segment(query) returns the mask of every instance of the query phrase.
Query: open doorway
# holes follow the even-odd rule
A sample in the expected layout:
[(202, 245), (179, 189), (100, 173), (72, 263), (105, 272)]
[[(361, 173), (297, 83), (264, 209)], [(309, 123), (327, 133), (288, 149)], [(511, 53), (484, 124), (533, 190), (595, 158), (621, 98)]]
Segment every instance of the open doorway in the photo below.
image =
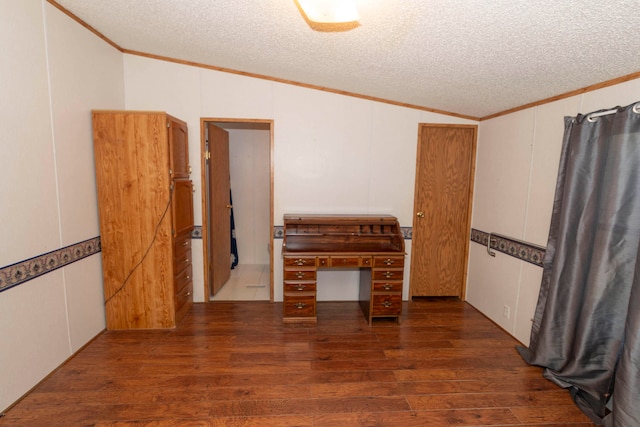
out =
[(273, 181), (273, 122), (269, 120), (202, 118), (201, 122), (202, 166), (203, 251), (204, 267), (205, 301), (220, 300), (264, 300), (273, 301)]

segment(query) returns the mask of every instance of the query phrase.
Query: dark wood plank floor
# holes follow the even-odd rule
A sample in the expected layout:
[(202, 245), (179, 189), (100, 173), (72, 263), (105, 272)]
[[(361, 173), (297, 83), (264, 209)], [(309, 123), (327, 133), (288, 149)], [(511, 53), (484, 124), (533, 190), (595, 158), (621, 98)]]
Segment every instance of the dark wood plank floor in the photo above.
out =
[(356, 303), (319, 302), (317, 326), (283, 325), (280, 303), (247, 302), (196, 304), (178, 329), (167, 331), (124, 331), (103, 333), (0, 418), (0, 426), (382, 426), (593, 426), (572, 402), (568, 393), (542, 378), (540, 369), (526, 365), (515, 351), (516, 341), (470, 306), (457, 300), (407, 302), (400, 324), (382, 319), (369, 326)]

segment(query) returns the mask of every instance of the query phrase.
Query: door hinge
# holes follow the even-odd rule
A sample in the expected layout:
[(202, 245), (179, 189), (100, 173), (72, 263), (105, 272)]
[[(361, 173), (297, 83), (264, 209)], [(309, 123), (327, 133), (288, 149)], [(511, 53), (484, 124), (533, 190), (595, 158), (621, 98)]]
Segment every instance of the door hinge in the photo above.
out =
[(205, 151), (205, 152), (204, 156), (206, 160), (208, 160), (211, 158), (211, 154), (210, 151)]

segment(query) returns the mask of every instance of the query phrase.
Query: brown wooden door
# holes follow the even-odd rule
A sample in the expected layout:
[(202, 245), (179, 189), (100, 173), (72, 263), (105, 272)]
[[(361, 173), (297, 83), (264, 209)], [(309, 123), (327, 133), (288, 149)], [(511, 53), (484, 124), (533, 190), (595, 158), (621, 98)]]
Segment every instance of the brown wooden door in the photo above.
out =
[(208, 183), (209, 190), (208, 195), (209, 200), (208, 223), (208, 268), (209, 288), (212, 296), (216, 294), (229, 278), (231, 269), (230, 210), (229, 138), (228, 132), (210, 123), (207, 123), (210, 158), (207, 162), (208, 174), (209, 178)]
[(410, 284), (411, 296), (458, 296), (464, 299), (466, 275), (466, 264), (470, 234), (470, 216), (477, 127), (470, 125), (428, 125), (424, 124), (420, 126), (419, 134), (416, 179)]

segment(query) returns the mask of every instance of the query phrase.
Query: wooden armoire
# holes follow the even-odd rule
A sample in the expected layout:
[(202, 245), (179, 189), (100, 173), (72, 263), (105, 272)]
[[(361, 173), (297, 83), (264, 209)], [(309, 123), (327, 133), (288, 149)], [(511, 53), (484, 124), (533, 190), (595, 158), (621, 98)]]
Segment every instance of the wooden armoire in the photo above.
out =
[(188, 136), (186, 123), (163, 112), (113, 111), (94, 111), (92, 115), (102, 254), (106, 319), (108, 329), (150, 329), (173, 328), (191, 308), (193, 297), (191, 250), (191, 234), (193, 227), (193, 200), (188, 157)]

